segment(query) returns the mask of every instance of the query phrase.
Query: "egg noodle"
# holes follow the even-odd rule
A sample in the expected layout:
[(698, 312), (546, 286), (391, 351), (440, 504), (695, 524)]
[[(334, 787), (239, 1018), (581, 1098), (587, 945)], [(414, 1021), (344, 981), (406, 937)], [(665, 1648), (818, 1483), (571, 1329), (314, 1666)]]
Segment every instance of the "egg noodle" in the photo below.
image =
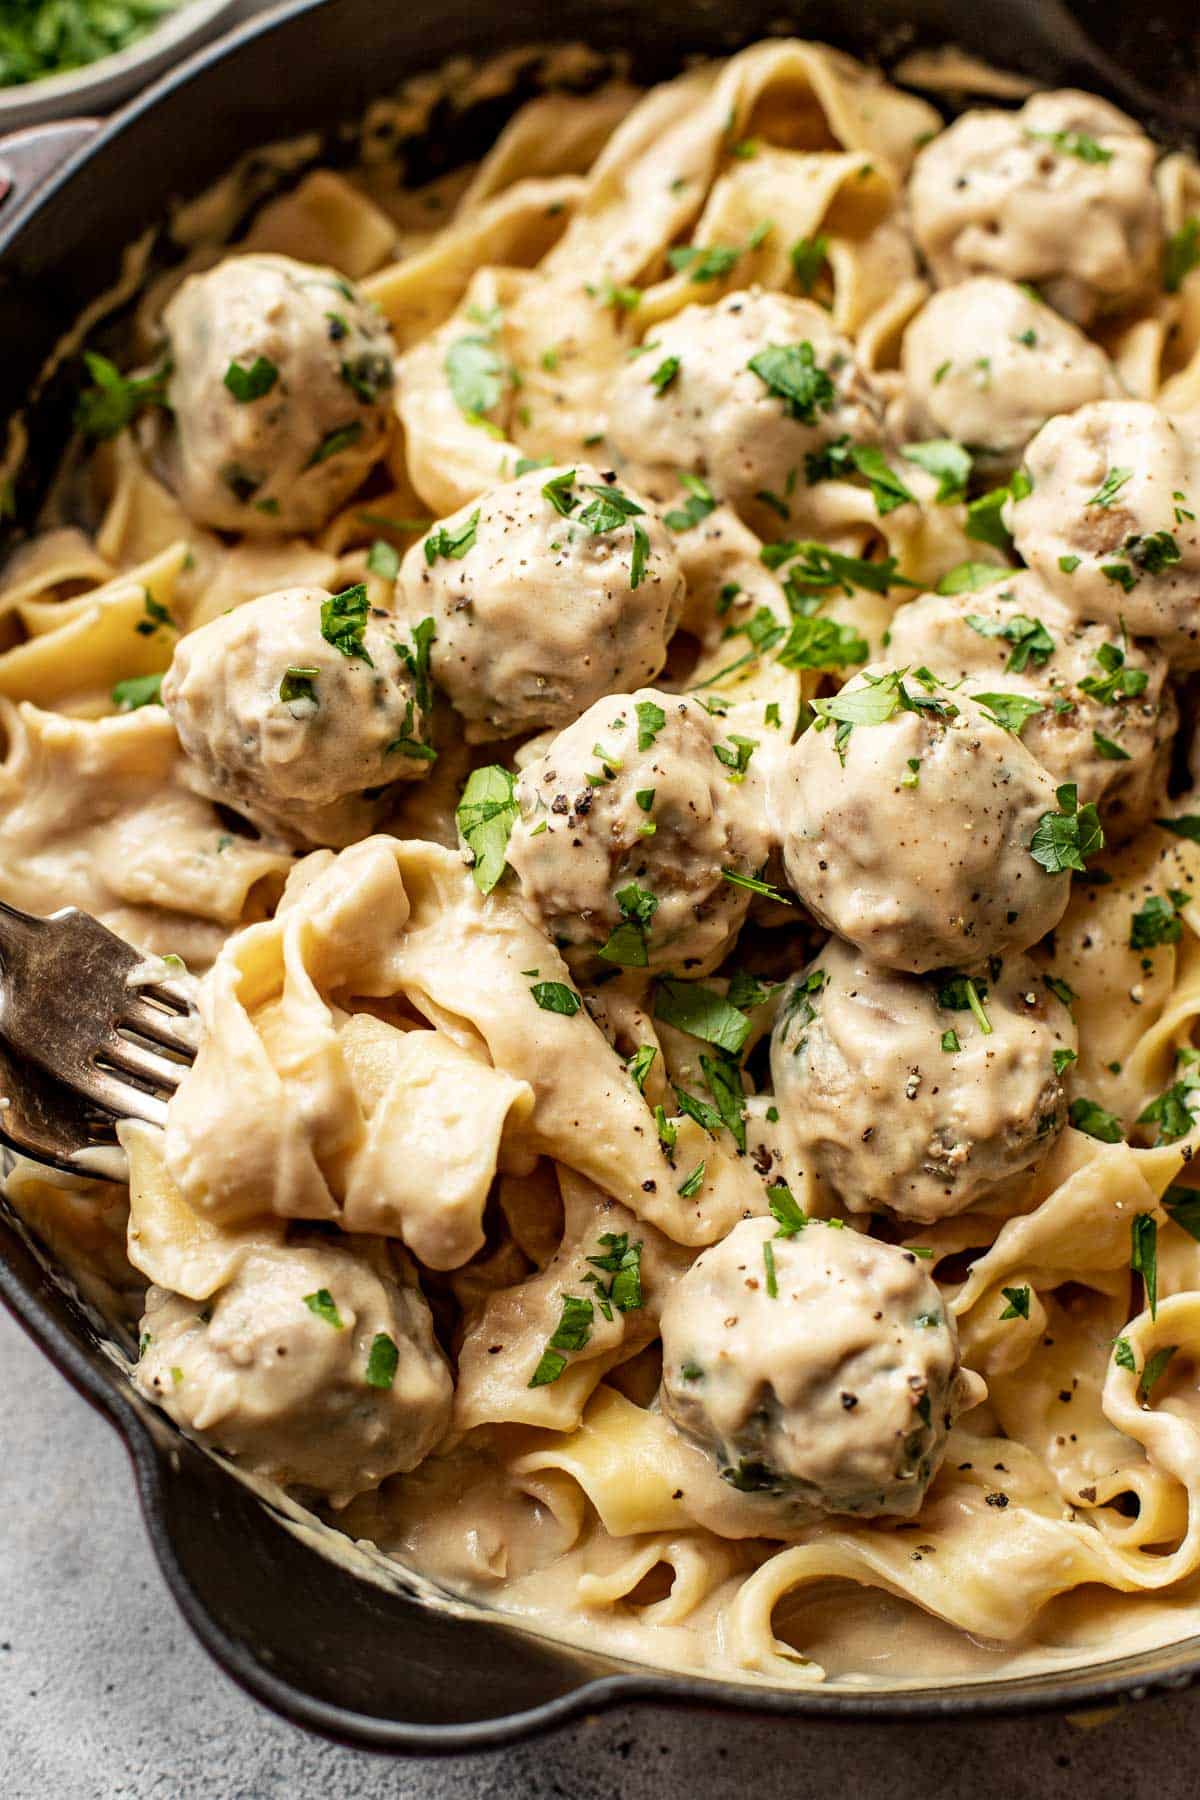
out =
[(437, 93), (433, 79), (375, 110), (360, 166), (310, 170), (226, 246), (213, 208), (186, 213), (183, 260), (145, 289), (120, 366), (90, 355), (73, 439), (38, 529), (11, 554), (0, 589), (0, 897), (38, 913), (73, 904), (196, 978), (200, 1047), (159, 1128), (122, 1125), (129, 1184), (17, 1166), (8, 1199), (99, 1305), (140, 1340), (134, 1382), (189, 1432), (450, 1589), (620, 1656), (771, 1683), (968, 1678), (1183, 1636), (1200, 1619), (1200, 1194), (1188, 1183), (1200, 1089), (1200, 825), (1188, 757), (1200, 634), (1200, 168), (1099, 99), (1070, 91), (943, 116), (837, 51), (780, 38), (642, 92), (569, 59), (475, 165), (412, 188), (389, 147)]

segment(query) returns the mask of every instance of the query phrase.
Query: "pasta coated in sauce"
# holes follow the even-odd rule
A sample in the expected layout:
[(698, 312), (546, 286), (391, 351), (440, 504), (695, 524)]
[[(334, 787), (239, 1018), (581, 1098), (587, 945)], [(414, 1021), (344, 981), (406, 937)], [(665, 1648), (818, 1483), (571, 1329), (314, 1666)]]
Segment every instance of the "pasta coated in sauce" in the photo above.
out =
[(618, 1654), (785, 1684), (858, 1673), (867, 1590), (913, 1674), (1103, 1653), (1129, 1633), (1169, 1633), (1200, 1604), (1200, 1204), (1188, 1173), (1197, 1132), (1200, 832), (1188, 748), (1200, 604), (1200, 174), (1102, 99), (1067, 91), (942, 119), (923, 101), (826, 47), (778, 39), (640, 94), (621, 81), (550, 91), (517, 111), (480, 167), (413, 194), (386, 159), (307, 175), (228, 246), (197, 211), (183, 265), (146, 290), (126, 371), (93, 362), (75, 466), (0, 579), (0, 894), (20, 906), (83, 905), (150, 954), (175, 953), (198, 978), (199, 1051), (159, 1130), (122, 1126), (130, 1184), (16, 1170), (9, 1199), (139, 1342), (136, 1385), (198, 1438), (450, 1588)]

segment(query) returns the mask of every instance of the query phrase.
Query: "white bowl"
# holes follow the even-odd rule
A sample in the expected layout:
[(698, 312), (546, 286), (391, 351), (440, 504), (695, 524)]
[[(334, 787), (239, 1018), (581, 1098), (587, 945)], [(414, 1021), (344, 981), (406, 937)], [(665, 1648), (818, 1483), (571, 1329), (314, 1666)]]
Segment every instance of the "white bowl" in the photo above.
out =
[(75, 70), (29, 83), (0, 88), (0, 134), (55, 118), (110, 110), (131, 93), (139, 89), (247, 10), (243, 0), (182, 0), (177, 9), (126, 48)]

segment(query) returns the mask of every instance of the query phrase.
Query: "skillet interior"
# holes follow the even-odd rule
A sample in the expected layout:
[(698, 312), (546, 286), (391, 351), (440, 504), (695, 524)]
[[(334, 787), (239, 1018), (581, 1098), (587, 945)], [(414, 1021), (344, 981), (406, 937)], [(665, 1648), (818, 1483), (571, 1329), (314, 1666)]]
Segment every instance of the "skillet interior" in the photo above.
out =
[[(847, 1719), (900, 1718), (1085, 1706), (1190, 1682), (1200, 1670), (1200, 1638), (1087, 1671), (900, 1694), (831, 1688), (785, 1692), (654, 1673), (526, 1636), (481, 1613), (456, 1618), (425, 1609), (410, 1595), (357, 1580), (299, 1540), (255, 1497), (131, 1392), (85, 1311), (54, 1282), (23, 1235), (0, 1209), (0, 1294), (66, 1376), (116, 1423), (130, 1450), (153, 1544), (176, 1598), (209, 1651), (252, 1692), (300, 1722), (339, 1737), (396, 1749), (457, 1751), (504, 1741), (607, 1703), (641, 1699)], [(600, 8), (564, 0), (551, 11), (533, 0), (483, 10), (478, 0), (447, 0), (398, 12), (373, 0), (295, 0), (166, 79), (110, 125), (0, 237), (0, 417), (18, 409), (45, 358), (88, 301), (113, 283), (123, 248), (178, 195), (204, 189), (244, 151), (312, 127), (328, 134), (326, 157), (353, 140), (341, 132), (374, 96), (450, 56), (554, 39), (632, 51), (635, 77), (656, 81), (677, 71), (681, 51), (717, 53), (780, 29), (781, 11), (768, 0), (656, 0), (652, 8), (620, 0)], [(1076, 84), (1108, 94), (1168, 137), (1200, 119), (1200, 37), (1193, 0), (1158, 0), (1131, 25), (1122, 5), (1080, 0), (1071, 11), (1049, 0), (883, 0), (791, 0), (786, 27), (868, 55), (951, 41), (1050, 85)], [(17, 495), (19, 515), (34, 506), (61, 442), (75, 382), (69, 369), (49, 383), (29, 416), (31, 449)], [(494, 134), (509, 105), (451, 122), (411, 155), (423, 168), (472, 158)]]

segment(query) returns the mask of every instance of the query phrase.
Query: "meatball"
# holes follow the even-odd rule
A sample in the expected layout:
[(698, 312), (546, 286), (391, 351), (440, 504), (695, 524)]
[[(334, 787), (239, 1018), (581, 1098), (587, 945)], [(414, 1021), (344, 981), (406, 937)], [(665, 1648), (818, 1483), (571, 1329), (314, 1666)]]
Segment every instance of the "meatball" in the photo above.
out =
[(1053, 414), (1067, 413), (1118, 390), (1108, 357), (1079, 330), (1014, 282), (983, 275), (934, 294), (908, 327), (903, 342), (902, 365), (906, 383), (905, 412), (908, 435), (924, 439), (945, 437), (962, 443), (996, 464), (1010, 468), (1039, 427)]
[(949, 691), (927, 676), (874, 667), (853, 678), (832, 701), (815, 702), (821, 717), (782, 758), (774, 773), (771, 799), (789, 881), (818, 920), (888, 967), (917, 973), (952, 965), (977, 967), (995, 953), (1031, 946), (1058, 922), (1069, 899), (1069, 872), (1048, 873), (1032, 855), (1031, 844), (1041, 817), (1056, 810), (1055, 783), (1021, 742), (960, 690)]
[(141, 1326), (143, 1351), (135, 1373), (136, 1385), (188, 1431), (235, 1457), (242, 1467), (280, 1483), (314, 1489), (340, 1502), (376, 1487), (390, 1474), (412, 1470), (424, 1459), (449, 1426), (452, 1379), (434, 1340), (431, 1315), (420, 1291), (397, 1281), (381, 1248), (364, 1254), (318, 1240), (252, 1250), (233, 1279), (206, 1307), (152, 1286)]
[(162, 315), (172, 370), (166, 395), (174, 418), (164, 449), (168, 475), (187, 513), (201, 524), (250, 535), (310, 533), (323, 525), (384, 454), (390, 429), (394, 347), (384, 318), (336, 272), (271, 254), (232, 256), (208, 271), (186, 279)]
[(606, 692), (627, 691), (658, 674), (683, 605), (685, 581), (667, 531), (645, 501), (589, 466), (535, 470), (489, 492), (439, 525), (407, 553), (399, 576), (405, 604), (414, 618), (431, 615), (437, 624), (431, 662), (435, 679), (468, 726), (467, 736), (477, 741), (566, 725)]
[(942, 1459), (954, 1417), (974, 1394), (974, 1383), (961, 1372), (956, 1331), (937, 1287), (915, 1254), (817, 1220), (786, 1236), (770, 1218), (740, 1222), (724, 1240), (702, 1253), (669, 1294), (661, 1316), (663, 1363), (660, 1405), (679, 1431), (716, 1459), (720, 1474), (762, 1511), (761, 1535), (783, 1535), (826, 1514), (912, 1517)]
[(1155, 146), (1130, 118), (1099, 97), (1072, 90), (1036, 93), (1020, 110), (970, 109), (919, 152), (909, 189), (914, 234), (939, 286), (949, 286), (975, 274), (993, 274), (1037, 284), (1050, 304), (1080, 323), (1130, 303), (1157, 280), (1163, 227), (1154, 179)]
[(1047, 1153), (1064, 1124), (1068, 1104), (1062, 1076), (1078, 1041), (1071, 1015), (1022, 954), (994, 960), (986, 972), (972, 979), (947, 969), (921, 978), (880, 969), (852, 946), (833, 938), (784, 995), (772, 1041), (771, 1066), (777, 1106), (800, 1160), (811, 1165), (848, 1211), (889, 1213), (926, 1224), (997, 1196), (1013, 1177), (1026, 1177)]
[[(652, 347), (625, 365), (616, 378), (609, 422), (609, 440), (630, 460), (705, 476), (717, 492), (777, 536), (780, 497), (788, 495), (794, 523), (803, 511), (805, 458), (846, 435), (862, 444), (881, 440), (884, 401), (857, 362), (852, 344), (835, 330), (826, 311), (811, 301), (753, 289), (732, 294), (714, 305), (691, 305), (653, 331)], [(776, 509), (760, 501), (763, 492), (776, 496)]]
[(433, 753), (424, 742), (429, 698), (423, 651), (394, 620), (369, 610), (364, 586), (331, 596), (321, 588), (294, 588), (261, 597), (215, 619), (179, 641), (161, 693), (186, 752), (211, 795), (305, 843), (349, 842), (369, 828), (374, 808), (363, 792), (393, 781), (418, 778), (428, 773)]
[[(1080, 802), (1099, 805), (1110, 842), (1130, 836), (1161, 808), (1178, 714), (1162, 649), (1148, 640), (1121, 640), (1099, 623), (1080, 623), (1032, 572), (1024, 571), (980, 592), (952, 597), (929, 594), (899, 608), (890, 627), (889, 655), (897, 665), (926, 666), (948, 683), (965, 683), (969, 694), (1011, 724), (1023, 743), (1057, 782), (1076, 782)], [(1023, 696), (1042, 710), (1006, 712), (989, 701), (989, 696)]]
[(522, 812), (509, 840), (508, 856), (527, 906), (558, 945), (590, 950), (616, 965), (708, 972), (722, 959), (745, 916), (751, 893), (725, 876), (755, 877), (769, 853), (752, 758), (744, 770), (745, 746), (725, 739), (721, 724), (692, 699), (644, 689), (599, 701), (522, 770), (516, 791)]
[(1051, 421), (1036, 435), (1025, 454), (1031, 490), (1007, 501), (1006, 519), (1022, 557), (1077, 616), (1102, 620), (1141, 636), (1159, 638), (1174, 663), (1186, 669), (1200, 666), (1200, 439), (1195, 431), (1143, 401), (1103, 401)]

